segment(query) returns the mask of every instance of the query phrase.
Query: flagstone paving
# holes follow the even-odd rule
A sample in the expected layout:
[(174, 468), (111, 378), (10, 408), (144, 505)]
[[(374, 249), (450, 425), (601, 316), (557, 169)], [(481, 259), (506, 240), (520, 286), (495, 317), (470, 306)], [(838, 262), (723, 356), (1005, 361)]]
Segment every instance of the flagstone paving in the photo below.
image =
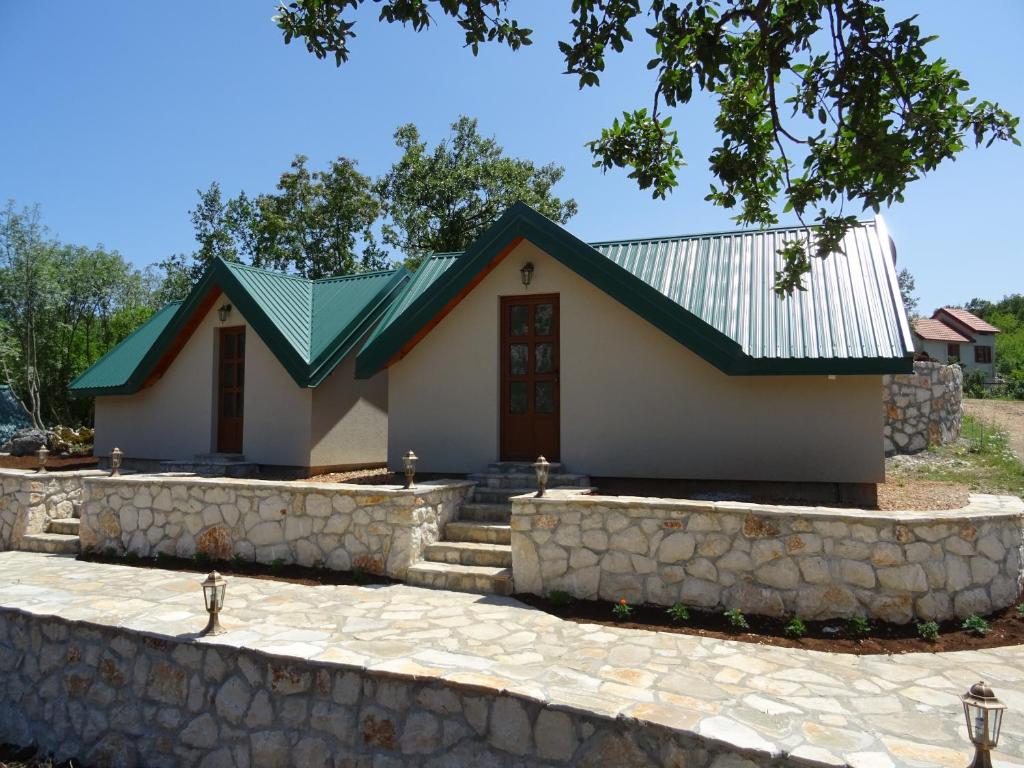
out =
[[(984, 677), (1008, 706), (1000, 748), (994, 755), (996, 766), (1024, 766), (1024, 646), (953, 653), (858, 657), (568, 622), (530, 608), (512, 599), (397, 586), (307, 586), (230, 576), (223, 622), (229, 633), (197, 642), (247, 648), (281, 656), (479, 685), (608, 716), (649, 721), (771, 755), (787, 754), (813, 764), (877, 768), (940, 766), (962, 768), (970, 759), (958, 696), (974, 681)], [(187, 639), (206, 624), (197, 574), (80, 562), (68, 557), (21, 552), (0, 552), (0, 610), (12, 609)]]

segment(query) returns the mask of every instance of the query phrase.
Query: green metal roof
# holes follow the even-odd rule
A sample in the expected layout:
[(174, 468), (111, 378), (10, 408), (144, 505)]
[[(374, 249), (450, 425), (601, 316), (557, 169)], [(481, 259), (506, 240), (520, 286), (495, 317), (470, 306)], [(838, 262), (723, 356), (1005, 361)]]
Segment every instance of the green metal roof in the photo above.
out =
[(806, 229), (782, 228), (615, 241), (586, 244), (524, 204), (516, 204), (464, 254), (439, 254), (426, 260), (357, 357), (357, 376), (369, 376), (395, 359), (420, 330), (433, 321), (517, 238), (525, 238), (730, 375), (903, 373), (912, 369), (913, 344), (896, 280), (892, 247), (882, 219), (862, 223), (844, 239), (843, 252), (812, 261), (811, 273), (805, 278), (806, 290), (780, 300), (772, 289), (782, 260), (777, 251), (785, 240), (806, 234)]
[(171, 346), (212, 290), (220, 289), (275, 355), (300, 387), (316, 387), (371, 329), (410, 278), (407, 269), (368, 273), (315, 281), (219, 260), (214, 261), (184, 301), (169, 304), (76, 379), (69, 388), (75, 393), (100, 395), (129, 394), (139, 390), (165, 354), (174, 354)]

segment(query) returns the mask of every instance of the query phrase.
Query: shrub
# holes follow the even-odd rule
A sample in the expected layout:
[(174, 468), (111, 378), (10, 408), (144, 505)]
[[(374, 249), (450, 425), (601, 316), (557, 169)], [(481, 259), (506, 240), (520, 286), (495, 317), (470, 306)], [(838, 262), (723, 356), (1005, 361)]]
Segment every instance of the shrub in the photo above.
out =
[(983, 371), (976, 369), (964, 370), (963, 389), (963, 393), (965, 397), (976, 398), (984, 398), (989, 394), (985, 384), (986, 377)]
[(285, 565), (285, 562), (283, 558), (276, 558), (271, 561), (270, 566), (272, 570), (278, 571), (283, 569)]
[(855, 616), (850, 619), (848, 624), (849, 632), (853, 637), (862, 637), (868, 634), (871, 629), (871, 624), (865, 617)]
[(193, 554), (192, 560), (197, 564), (201, 566), (205, 566), (209, 564), (211, 559), (208, 553), (199, 551), (198, 551)]
[(618, 602), (613, 605), (612, 612), (616, 620), (623, 621), (629, 618), (633, 612), (633, 608), (625, 598), (621, 598)]
[(681, 602), (677, 602), (666, 610), (667, 615), (675, 622), (687, 622), (690, 618), (689, 608)]
[(934, 642), (939, 638), (939, 625), (934, 621), (929, 621), (927, 622), (919, 623), (916, 625), (917, 633), (922, 639)]
[(735, 608), (725, 612), (724, 615), (727, 621), (732, 628), (738, 630), (745, 630), (749, 629), (749, 625), (743, 613), (739, 609)]
[(1024, 618), (1024, 603), (1021, 603), (1016, 606), (1016, 608), (1018, 616)]
[(805, 623), (799, 617), (794, 617), (786, 626), (784, 630), (786, 636), (793, 638), (798, 638), (802, 637), (806, 634), (807, 630)]
[(352, 576), (355, 583), (360, 585), (368, 583), (371, 579), (371, 575), (369, 571), (365, 566), (357, 565), (352, 568)]
[(972, 631), (980, 636), (986, 635), (991, 629), (989, 622), (983, 618), (976, 615), (972, 615), (965, 619), (961, 626), (965, 630)]
[(551, 590), (548, 594), (548, 598), (552, 605), (558, 607), (563, 607), (569, 605), (573, 599), (571, 594), (564, 590)]

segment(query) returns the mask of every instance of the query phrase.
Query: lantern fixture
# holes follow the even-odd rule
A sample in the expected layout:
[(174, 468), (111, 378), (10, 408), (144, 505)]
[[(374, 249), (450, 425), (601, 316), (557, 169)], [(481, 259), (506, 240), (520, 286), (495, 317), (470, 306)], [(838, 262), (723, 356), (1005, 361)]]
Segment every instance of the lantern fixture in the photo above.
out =
[(38, 464), (37, 473), (42, 474), (47, 474), (46, 464), (49, 454), (50, 453), (45, 444), (40, 446), (36, 453), (36, 456)]
[(219, 614), (223, 606), (226, 589), (226, 580), (216, 571), (212, 571), (201, 584), (206, 608), (210, 618), (201, 635), (219, 635), (225, 631), (219, 623)]
[(534, 266), (531, 262), (527, 262), (520, 268), (521, 280), (524, 287), (529, 287), (534, 270)]
[(960, 699), (963, 703), (968, 735), (976, 750), (974, 759), (968, 768), (992, 768), (990, 751), (997, 746), (1003, 713), (1006, 707), (995, 695), (990, 687), (982, 680), (972, 686)]
[(405, 482), (404, 488), (408, 489), (412, 487), (416, 470), (416, 462), (418, 459), (417, 455), (410, 449), (402, 457)]
[(550, 468), (550, 464), (542, 454), (532, 466), (535, 471), (537, 480), (538, 490), (536, 495), (540, 497), (544, 495), (548, 484)]
[(118, 447), (114, 447), (111, 453), (110, 460), (110, 464), (111, 468), (110, 477), (116, 477), (120, 475), (120, 469), (122, 464), (123, 452)]
[(230, 314), (232, 309), (232, 304), (226, 303), (219, 307), (218, 311), (218, 315), (221, 322), (225, 322), (228, 318)]

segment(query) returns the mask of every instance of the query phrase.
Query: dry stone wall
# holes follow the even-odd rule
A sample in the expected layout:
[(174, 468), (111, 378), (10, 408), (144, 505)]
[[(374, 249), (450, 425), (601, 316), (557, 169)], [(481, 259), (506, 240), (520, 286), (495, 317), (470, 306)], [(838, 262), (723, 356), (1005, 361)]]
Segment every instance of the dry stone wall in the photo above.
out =
[(69, 472), (52, 472), (42, 475), (29, 471), (0, 469), (0, 550), (17, 549), (24, 534), (44, 533), (50, 520), (56, 518), (68, 518), (77, 516), (81, 502), (83, 489), (82, 484), (84, 478), (101, 474), (97, 471)]
[(737, 608), (745, 612), (776, 616), (795, 614), (806, 619), (859, 616), (901, 623), (982, 614), (1013, 604), (1020, 595), (1024, 557), (1023, 503), (1016, 497), (976, 495), (966, 509), (943, 512), (878, 513), (869, 511), (586, 495), (556, 489), (543, 498), (513, 497), (512, 554), (516, 592), (543, 595), (561, 589), (578, 598), (669, 605), (679, 602), (705, 608)]
[[(0, 743), (36, 744), (59, 760), (77, 758), (92, 766), (238, 768), (260, 767), (423, 768), (567, 766), (633, 768), (656, 765), (672, 768), (752, 768), (784, 765), (780, 757), (742, 750), (657, 723), (658, 706), (650, 706), (655, 722), (591, 714), (583, 697), (579, 706), (557, 707), (530, 697), (490, 688), (487, 676), (467, 674), (465, 682), (440, 679), (422, 668), (417, 671), (373, 671), (357, 665), (282, 658), (229, 646), (191, 640), (147, 636), (129, 629), (92, 625), (7, 610), (0, 612)], [(812, 760), (801, 765), (826, 765)]]
[(281, 562), (339, 570), (362, 569), (402, 580), (409, 565), (421, 560), (424, 547), (436, 541), (471, 489), (472, 483), (449, 481), (422, 483), (407, 491), (395, 486), (340, 485), (213, 478), (141, 476), (85, 480), (86, 499), (82, 506), (80, 533), (83, 548), (144, 557), (166, 554), (189, 558), (199, 551), (216, 560), (236, 557), (263, 563)]
[(918, 453), (931, 445), (947, 444), (959, 438), (962, 421), (963, 374), (960, 366), (921, 361), (914, 363), (914, 374), (896, 374), (883, 376), (883, 399), (884, 419), (883, 438), (885, 455)]

